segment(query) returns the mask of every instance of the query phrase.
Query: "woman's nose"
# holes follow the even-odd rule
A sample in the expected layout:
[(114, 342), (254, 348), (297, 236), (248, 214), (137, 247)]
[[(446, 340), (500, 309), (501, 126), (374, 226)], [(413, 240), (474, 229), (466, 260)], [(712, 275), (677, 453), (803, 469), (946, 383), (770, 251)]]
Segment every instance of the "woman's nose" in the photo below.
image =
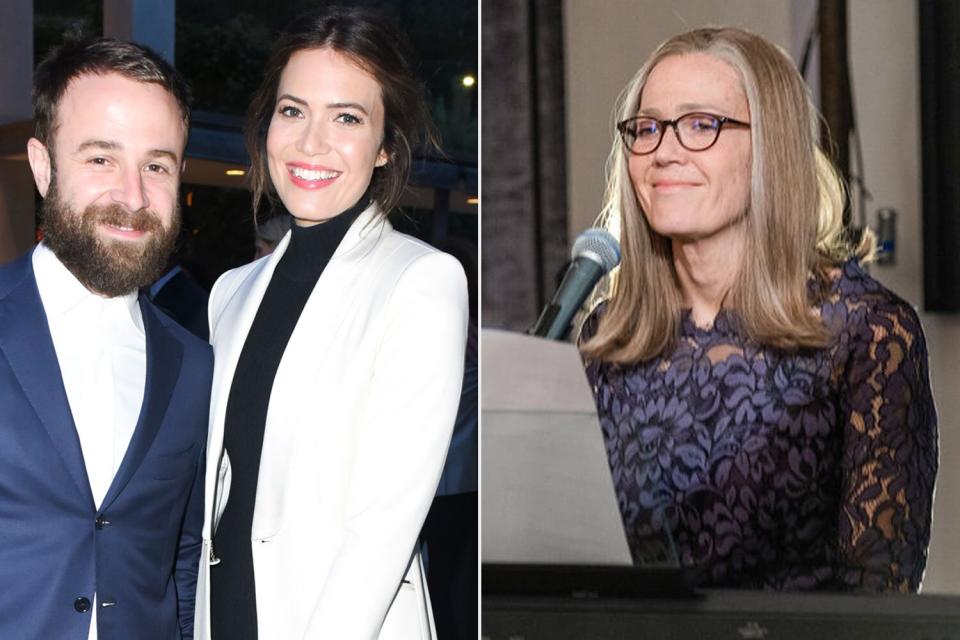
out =
[(676, 126), (667, 125), (662, 138), (658, 147), (654, 153), (654, 160), (658, 163), (667, 163), (676, 160), (686, 152), (685, 148), (680, 144), (679, 133)]
[(323, 122), (315, 122), (309, 124), (303, 131), (298, 142), (298, 150), (308, 155), (322, 154), (329, 150), (328, 132)]

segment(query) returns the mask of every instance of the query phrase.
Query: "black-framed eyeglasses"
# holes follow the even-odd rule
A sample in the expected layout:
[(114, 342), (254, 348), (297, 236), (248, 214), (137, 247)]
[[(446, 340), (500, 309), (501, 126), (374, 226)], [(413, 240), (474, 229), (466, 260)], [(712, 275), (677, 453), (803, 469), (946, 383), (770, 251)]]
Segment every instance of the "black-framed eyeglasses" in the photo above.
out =
[(667, 127), (673, 127), (680, 145), (690, 151), (705, 151), (715, 144), (724, 126), (733, 126), (750, 127), (750, 123), (723, 116), (700, 112), (683, 114), (674, 120), (662, 120), (645, 116), (633, 117), (618, 123), (617, 128), (624, 143), (630, 153), (634, 155), (645, 155), (656, 151), (662, 142)]

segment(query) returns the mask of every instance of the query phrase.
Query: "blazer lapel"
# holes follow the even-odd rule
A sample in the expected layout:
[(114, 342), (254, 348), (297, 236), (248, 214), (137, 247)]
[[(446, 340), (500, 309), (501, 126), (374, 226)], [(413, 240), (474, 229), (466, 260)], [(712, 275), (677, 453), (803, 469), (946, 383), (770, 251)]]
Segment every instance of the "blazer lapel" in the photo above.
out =
[[(215, 353), (214, 393), (211, 403), (211, 424), (223, 425), (230, 388), (237, 363), (252, 324), (276, 267), (289, 245), (291, 234), (289, 231), (270, 256), (253, 267), (237, 290), (218, 312), (210, 331)], [(318, 291), (328, 285), (343, 291), (345, 285), (339, 275), (328, 275), (362, 259), (389, 224), (380, 215), (375, 205), (370, 205), (354, 222), (341, 242), (311, 295), (296, 327), (280, 364), (280, 370), (286, 368), (286, 362), (295, 349), (291, 348), (299, 332), (318, 333), (318, 328), (308, 325), (303, 318), (312, 316), (311, 307), (325, 306), (331, 309), (324, 315), (329, 323), (342, 317), (328, 301), (339, 299), (325, 294), (318, 295)], [(209, 451), (219, 451), (222, 444), (222, 429), (212, 431)], [(307, 357), (315, 359), (317, 353), (314, 349)]]
[(221, 309), (217, 309), (218, 315), (211, 327), (211, 341), (214, 347), (215, 355), (214, 393), (212, 398), (211, 415), (215, 424), (222, 424), (225, 417), (226, 404), (238, 360), (250, 329), (275, 268), (289, 244), (290, 235), (289, 231), (271, 255), (260, 263), (254, 265), (244, 281)]
[[(294, 378), (316, 367), (317, 363), (324, 362), (327, 351), (335, 342), (338, 327), (350, 316), (344, 309), (350, 309), (355, 297), (365, 295), (365, 288), (357, 282), (364, 274), (354, 261), (338, 259), (334, 257), (325, 269), (306, 303), (289, 341), (278, 369), (274, 390), (294, 388), (279, 380), (282, 373), (292, 373)], [(290, 406), (300, 408), (303, 402), (279, 402), (271, 399), (270, 406)]]
[(369, 295), (369, 289), (357, 282), (368, 274), (364, 270), (369, 264), (369, 254), (383, 233), (390, 230), (391, 226), (379, 213), (375, 205), (371, 205), (353, 223), (324, 270), (309, 297), (294, 329), (279, 365), (272, 392), (267, 420), (269, 425), (273, 411), (283, 411), (287, 409), (302, 410), (305, 404), (295, 398), (278, 400), (274, 396), (299, 387), (296, 382), (299, 377), (317, 367), (317, 363), (323, 362), (328, 350), (336, 341), (338, 328), (351, 315), (344, 311), (353, 308), (356, 298)]
[[(319, 279), (302, 312), (285, 350), (274, 379), (266, 422), (269, 435), (264, 440), (258, 477), (256, 504), (251, 531), (253, 539), (268, 539), (282, 523), (284, 501), (274, 495), (286, 477), (285, 466), (293, 456), (290, 452), (297, 444), (298, 430), (294, 428), (270, 429), (270, 425), (295, 425), (304, 423), (301, 412), (314, 410), (309, 403), (304, 403), (298, 395), (303, 388), (303, 377), (312, 375), (327, 358), (330, 348), (338, 343), (338, 328), (352, 316), (344, 311), (364, 302), (357, 303), (356, 298), (370, 295), (368, 288), (357, 282), (366, 275), (364, 269), (369, 263), (368, 258), (380, 235), (390, 229), (389, 223), (379, 217), (375, 207), (370, 207), (353, 223)], [(256, 299), (258, 307), (262, 295)]]
[(303, 390), (303, 379), (312, 377), (332, 345), (336, 342), (339, 326), (347, 319), (343, 309), (351, 304), (351, 298), (360, 288), (353, 286), (358, 277), (358, 273), (345, 268), (331, 259), (306, 304), (286, 347), (274, 379), (266, 419), (266, 435), (263, 442), (251, 534), (254, 540), (268, 539), (274, 535), (282, 522), (285, 501), (277, 497), (276, 492), (283, 487), (287, 463), (294, 457), (291, 452), (296, 448), (299, 431), (295, 426), (305, 423), (299, 414), (305, 410), (315, 411), (310, 402), (305, 402), (299, 395)]
[(49, 327), (39, 294), (32, 266), (32, 252), (7, 267), (15, 280), (19, 280), (0, 301), (0, 350), (7, 359), (25, 394), (63, 460), (67, 471), (86, 502), (93, 508), (94, 502), (87, 475), (79, 439), (70, 409)]
[[(217, 491), (218, 465), (223, 447), (226, 409), (237, 363), (251, 326), (276, 266), (289, 244), (290, 236), (289, 231), (271, 255), (262, 261), (249, 266), (249, 271), (233, 293), (218, 304), (216, 287), (211, 295), (211, 305), (217, 304), (217, 308), (210, 307), (213, 313), (210, 338), (214, 351), (214, 372), (210, 408), (210, 425), (207, 447), (208, 462), (205, 483), (205, 501), (208, 510), (212, 508)], [(212, 517), (205, 518), (203, 535), (207, 538), (212, 538)]]
[(171, 336), (152, 307), (141, 293), (139, 300), (146, 338), (146, 376), (144, 397), (138, 422), (120, 466), (102, 503), (101, 510), (108, 508), (127, 484), (152, 444), (167, 412), (171, 396), (180, 372), (183, 352), (183, 346)]
[[(387, 220), (381, 216), (375, 205), (371, 205), (358, 218), (350, 228), (321, 275), (303, 310), (284, 353), (278, 373), (289, 371), (299, 374), (323, 361), (327, 351), (333, 344), (337, 329), (349, 315), (343, 311), (351, 308), (356, 297), (363, 297), (369, 294), (368, 288), (357, 282), (368, 274), (363, 270), (370, 264), (369, 258), (380, 237), (392, 228)], [(271, 406), (279, 405), (302, 406), (300, 402), (283, 403), (271, 401)], [(275, 384), (274, 389), (285, 389), (287, 385)]]

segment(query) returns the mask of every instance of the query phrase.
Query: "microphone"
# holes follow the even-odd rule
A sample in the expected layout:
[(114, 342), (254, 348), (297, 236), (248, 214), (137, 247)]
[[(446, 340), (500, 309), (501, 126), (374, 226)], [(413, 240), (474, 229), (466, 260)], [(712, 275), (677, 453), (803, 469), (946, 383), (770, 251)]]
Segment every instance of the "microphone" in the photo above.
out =
[(572, 319), (598, 282), (606, 273), (619, 264), (621, 256), (618, 242), (611, 234), (604, 230), (591, 227), (578, 236), (573, 245), (571, 253), (571, 262), (560, 285), (550, 302), (543, 310), (536, 323), (528, 330), (528, 334), (555, 340), (564, 340), (570, 331)]

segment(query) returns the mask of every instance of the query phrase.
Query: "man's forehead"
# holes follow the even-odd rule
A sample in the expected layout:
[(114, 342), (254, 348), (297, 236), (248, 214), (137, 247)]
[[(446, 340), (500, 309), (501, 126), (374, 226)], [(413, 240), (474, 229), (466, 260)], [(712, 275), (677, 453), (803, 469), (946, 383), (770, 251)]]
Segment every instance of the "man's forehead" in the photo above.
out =
[(113, 145), (118, 148), (140, 146), (175, 152), (178, 158), (182, 153), (186, 132), (180, 108), (173, 95), (162, 85), (128, 78), (118, 73), (110, 72), (105, 74), (89, 73), (80, 75), (69, 83), (59, 103), (56, 114), (57, 137), (71, 137), (74, 146), (96, 142)]
[(104, 73), (92, 72), (80, 74), (69, 81), (59, 101), (61, 106), (68, 102), (81, 101), (85, 102), (98, 101), (146, 100), (174, 107), (178, 113), (181, 109), (174, 95), (164, 86), (156, 82), (140, 80), (126, 76), (118, 72), (110, 71)]

